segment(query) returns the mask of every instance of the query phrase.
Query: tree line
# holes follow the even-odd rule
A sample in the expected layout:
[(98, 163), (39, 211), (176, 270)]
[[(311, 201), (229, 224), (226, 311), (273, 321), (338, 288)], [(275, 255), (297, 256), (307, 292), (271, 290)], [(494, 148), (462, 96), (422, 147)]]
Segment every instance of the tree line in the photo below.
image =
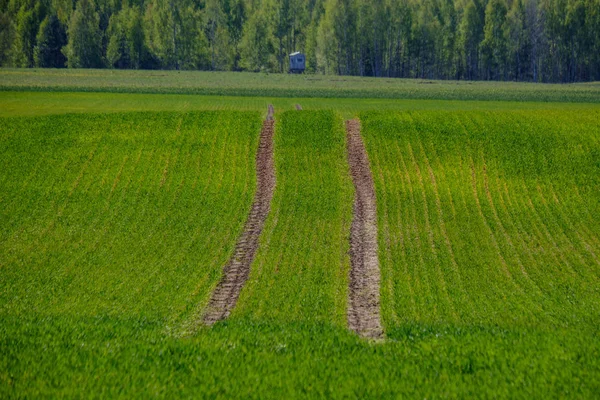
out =
[(600, 0), (0, 0), (0, 66), (17, 67), (221, 70), (287, 72), (287, 54), (299, 50), (306, 54), (307, 72), (329, 74), (433, 79), (533, 81), (538, 82), (567, 82), (600, 80)]

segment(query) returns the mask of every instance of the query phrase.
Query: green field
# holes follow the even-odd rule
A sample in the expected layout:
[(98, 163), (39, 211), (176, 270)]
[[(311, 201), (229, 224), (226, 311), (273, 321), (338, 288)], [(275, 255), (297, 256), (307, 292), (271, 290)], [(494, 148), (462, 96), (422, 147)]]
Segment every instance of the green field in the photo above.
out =
[(240, 72), (168, 71), (42, 69), (1, 69), (0, 74), (0, 91), (52, 91), (69, 92), (73, 91), (212, 95), (221, 96), (246, 96), (300, 98), (423, 99), (467, 100), (533, 101), (554, 102), (600, 102), (600, 87), (599, 83), (554, 84), (519, 83), (509, 82), (441, 81), (388, 78), (368, 78), (347, 76), (274, 74)]
[(270, 215), (261, 242), (261, 249), (253, 265), (254, 269), (233, 316), (243, 318), (247, 317), (258, 321), (317, 323), (325, 324), (342, 329), (346, 326), (346, 305), (349, 262), (347, 238), (351, 223), (353, 191), (347, 165), (344, 140), (343, 121), (332, 112), (288, 111), (281, 115), (275, 142), (277, 184)]
[[(347, 98), (346, 90), (321, 82), (328, 92), (316, 98), (271, 97), (225, 96), (174, 94), (51, 92), (48, 81), (61, 85), (60, 71), (40, 72), (1, 70), (0, 87), (19, 73), (28, 76), (17, 83), (43, 82), (36, 92), (0, 90), (0, 397), (217, 397), (221, 398), (408, 397), (595, 398), (600, 391), (600, 199), (600, 100), (592, 85), (539, 86), (555, 98), (576, 101), (570, 87), (584, 87), (586, 103), (549, 102), (525, 85), (507, 85), (500, 94), (487, 91), (493, 84), (476, 84), (481, 101)], [(349, 262), (349, 237), (354, 191), (347, 161), (344, 118), (359, 117), (376, 189), (381, 277), (381, 314), (386, 338), (376, 341), (364, 340), (346, 328)], [(249, 279), (230, 318), (209, 328), (197, 323), (243, 228), (256, 187), (255, 157), (266, 104), (274, 104), (276, 188)], [(184, 87), (199, 75), (160, 71), (164, 83), (133, 91), (166, 91), (165, 85)], [(220, 88), (260, 85), (262, 75), (222, 74)], [(117, 71), (118, 92), (156, 72)], [(112, 71), (70, 71), (63, 74), (97, 74), (97, 85), (113, 76)], [(349, 90), (363, 90), (373, 81), (350, 78)], [(529, 92), (537, 102), (502, 101), (517, 97)], [(307, 78), (275, 75), (275, 83)], [(425, 86), (415, 80), (400, 85)], [(304, 111), (292, 111), (298, 102)]]
[(459, 112), (369, 113), (361, 115), (376, 182), (379, 207), (380, 243), (385, 247), (381, 257), (388, 284), (383, 291), (387, 298), (385, 319), (391, 331), (415, 322), (424, 324), (491, 325), (505, 328), (524, 327), (572, 327), (594, 333), (600, 321), (600, 223), (594, 216), (600, 212), (599, 112), (577, 113), (576, 119), (559, 112)]

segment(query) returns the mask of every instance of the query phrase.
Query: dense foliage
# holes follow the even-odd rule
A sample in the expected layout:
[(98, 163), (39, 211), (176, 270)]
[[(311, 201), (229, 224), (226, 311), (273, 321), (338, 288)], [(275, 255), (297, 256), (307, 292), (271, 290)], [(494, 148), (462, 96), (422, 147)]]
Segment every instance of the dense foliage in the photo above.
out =
[(480, 79), (558, 82), (600, 80), (600, 0), (252, 0), (0, 0), (0, 63), (5, 66), (26, 67), (72, 67), (273, 71), (286, 72), (288, 53), (298, 50), (306, 53), (308, 71), (327, 74), (450, 79)]

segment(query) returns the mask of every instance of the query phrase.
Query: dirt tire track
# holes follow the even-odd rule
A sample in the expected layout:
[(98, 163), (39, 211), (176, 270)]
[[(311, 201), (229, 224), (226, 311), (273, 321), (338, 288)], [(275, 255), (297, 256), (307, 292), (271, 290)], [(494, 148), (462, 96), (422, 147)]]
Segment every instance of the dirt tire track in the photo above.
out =
[(302, 106), (300, 104), (296, 104), (295, 106), (296, 110), (300, 111), (302, 110)]
[(260, 136), (260, 141), (256, 159), (257, 187), (250, 213), (247, 219), (242, 233), (238, 240), (232, 257), (223, 269), (223, 276), (214, 291), (203, 316), (202, 320), (205, 325), (211, 325), (228, 317), (231, 311), (235, 307), (241, 291), (249, 276), (250, 268), (259, 245), (259, 239), (269, 212), (275, 186), (275, 177), (273, 147), (274, 121), (273, 117), (274, 111), (273, 106), (269, 105), (267, 117), (263, 124)]
[(360, 122), (356, 120), (346, 121), (346, 128), (348, 148), (348, 160), (355, 191), (350, 240), (350, 251), (351, 263), (348, 314), (348, 327), (362, 337), (378, 339), (383, 337), (380, 314), (380, 272), (378, 256), (376, 200), (373, 180), (370, 169), (369, 161), (360, 132)]

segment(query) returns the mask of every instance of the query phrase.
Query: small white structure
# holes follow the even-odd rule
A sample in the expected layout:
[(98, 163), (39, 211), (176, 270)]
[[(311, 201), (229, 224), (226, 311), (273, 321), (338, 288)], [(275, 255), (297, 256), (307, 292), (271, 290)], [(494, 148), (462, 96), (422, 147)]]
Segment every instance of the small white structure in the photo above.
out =
[(299, 52), (295, 52), (289, 55), (290, 61), (290, 72), (293, 73), (303, 73), (305, 69), (306, 61), (305, 55)]

